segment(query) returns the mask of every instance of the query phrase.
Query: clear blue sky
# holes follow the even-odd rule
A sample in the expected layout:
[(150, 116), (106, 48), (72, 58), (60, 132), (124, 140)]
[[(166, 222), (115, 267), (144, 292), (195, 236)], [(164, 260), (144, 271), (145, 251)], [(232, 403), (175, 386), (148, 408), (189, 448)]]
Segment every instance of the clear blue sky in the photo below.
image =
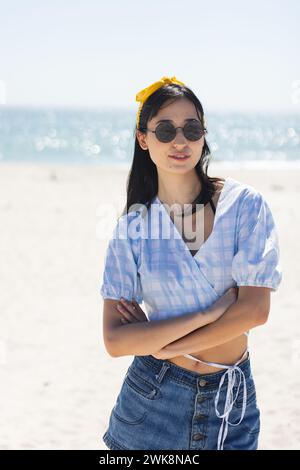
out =
[[(193, 89), (205, 107), (214, 110), (300, 110), (300, 56), (299, 52), (300, 36), (300, 0), (254, 0), (250, 2), (239, 0), (194, 0), (190, 1), (166, 0), (66, 0), (46, 2), (34, 0), (11, 0), (7, 2), (0, 0), (1, 21), (0, 34), (0, 91), (6, 89), (6, 105), (95, 106), (137, 108), (135, 96), (138, 91), (165, 75), (170, 76), (174, 75)], [(299, 87), (296, 100), (294, 87)]]

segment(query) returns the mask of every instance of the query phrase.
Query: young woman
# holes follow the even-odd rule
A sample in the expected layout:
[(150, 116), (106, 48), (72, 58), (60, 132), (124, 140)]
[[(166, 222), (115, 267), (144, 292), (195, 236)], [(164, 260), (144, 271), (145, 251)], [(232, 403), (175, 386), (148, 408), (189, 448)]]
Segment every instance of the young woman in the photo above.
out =
[[(260, 417), (247, 343), (248, 330), (267, 322), (270, 306), (270, 293), (279, 287), (282, 276), (279, 261), (278, 236), (270, 208), (261, 193), (251, 186), (230, 178), (214, 178), (207, 175), (209, 148), (205, 138), (206, 131), (203, 108), (195, 94), (175, 77), (164, 77), (136, 95), (140, 105), (137, 115), (134, 157), (127, 185), (127, 202), (124, 212), (118, 220), (107, 248), (101, 293), (104, 300), (103, 327), (105, 347), (111, 356), (133, 355), (134, 359), (128, 369), (109, 419), (109, 425), (102, 439), (110, 449), (132, 450), (191, 449), (257, 449), (260, 429)], [(144, 300), (146, 312), (140, 306)]]

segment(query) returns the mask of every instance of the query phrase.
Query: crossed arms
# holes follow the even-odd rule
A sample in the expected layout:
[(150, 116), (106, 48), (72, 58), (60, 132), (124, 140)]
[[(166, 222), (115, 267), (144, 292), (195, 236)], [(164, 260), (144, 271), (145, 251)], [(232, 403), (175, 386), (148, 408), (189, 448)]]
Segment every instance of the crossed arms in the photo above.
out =
[(240, 286), (236, 302), (231, 305), (220, 318), (212, 322), (205, 320), (207, 313), (203, 315), (195, 314), (188, 314), (166, 320), (138, 322), (120, 326), (120, 313), (116, 311), (115, 303), (110, 305), (110, 310), (104, 308), (104, 339), (106, 348), (111, 356), (159, 354), (159, 357), (167, 359), (184, 354), (191, 354), (197, 351), (206, 350), (227, 342), (239, 336), (250, 329), (265, 323), (268, 317), (270, 306), (270, 289), (264, 287)]

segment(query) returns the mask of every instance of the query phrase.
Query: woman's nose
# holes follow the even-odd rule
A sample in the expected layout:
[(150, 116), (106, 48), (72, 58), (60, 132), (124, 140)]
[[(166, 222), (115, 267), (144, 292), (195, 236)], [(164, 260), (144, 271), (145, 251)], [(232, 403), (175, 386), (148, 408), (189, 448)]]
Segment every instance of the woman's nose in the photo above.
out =
[(183, 133), (183, 129), (179, 128), (177, 128), (176, 133), (176, 135), (173, 141), (176, 144), (184, 144), (186, 143), (186, 139)]

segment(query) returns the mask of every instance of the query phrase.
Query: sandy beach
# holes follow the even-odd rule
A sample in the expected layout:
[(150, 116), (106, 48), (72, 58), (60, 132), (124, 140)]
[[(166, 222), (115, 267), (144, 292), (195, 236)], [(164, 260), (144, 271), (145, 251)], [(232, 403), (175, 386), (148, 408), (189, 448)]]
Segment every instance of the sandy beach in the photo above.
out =
[[(102, 335), (102, 299), (99, 292), (105, 251), (108, 240), (101, 237), (101, 206), (112, 203), (121, 209), (125, 203), (126, 170), (95, 166), (79, 166), (0, 163), (0, 286), (0, 372), (1, 390), (0, 413), (0, 449), (107, 449), (102, 439), (113, 406), (126, 370), (134, 357), (111, 358), (105, 350)], [(300, 449), (300, 333), (299, 329), (300, 253), (297, 241), (300, 228), (299, 198), (300, 190), (300, 170), (245, 170), (233, 170), (210, 163), (209, 176), (228, 176), (252, 185), (264, 195), (272, 210), (279, 233), (283, 279), (278, 291), (271, 295), (271, 310), (268, 323), (251, 331), (249, 340), (253, 373), (256, 381), (258, 403), (261, 410), (260, 449)]]

